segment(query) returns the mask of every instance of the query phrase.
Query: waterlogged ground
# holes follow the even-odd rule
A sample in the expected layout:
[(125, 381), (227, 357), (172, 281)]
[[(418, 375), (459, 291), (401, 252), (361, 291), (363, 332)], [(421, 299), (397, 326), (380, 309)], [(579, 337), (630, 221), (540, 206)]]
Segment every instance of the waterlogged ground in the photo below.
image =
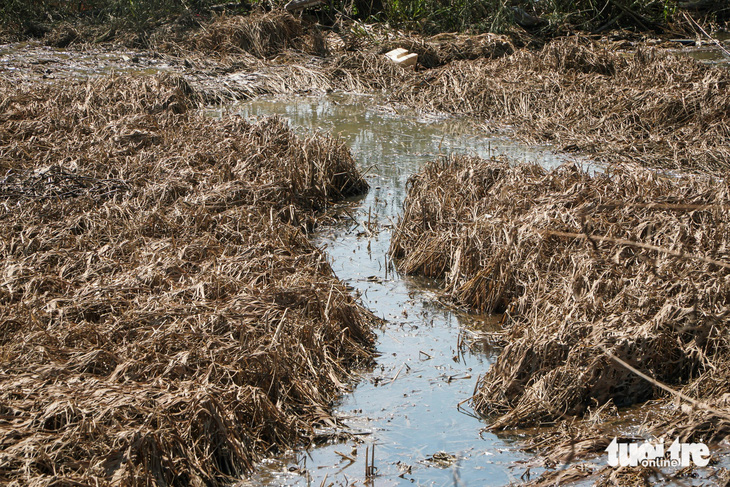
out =
[[(397, 275), (386, 256), (394, 224), (405, 200), (407, 179), (426, 162), (442, 154), (458, 152), (483, 156), (504, 154), (516, 161), (536, 161), (550, 168), (566, 160), (545, 149), (522, 146), (506, 138), (488, 136), (476, 125), (447, 118), (424, 117), (389, 106), (379, 105), (373, 98), (339, 95), (325, 98), (261, 99), (226, 108), (250, 117), (279, 114), (303, 131), (320, 130), (341, 135), (368, 176), (371, 189), (366, 197), (342, 206), (340, 224), (320, 231), (315, 242), (327, 251), (334, 270), (386, 324), (379, 330), (377, 367), (362, 372), (358, 381), (335, 407), (339, 427), (319, 432), (323, 444), (263, 462), (255, 476), (241, 485), (375, 485), (472, 486), (502, 485), (523, 480), (540, 473), (540, 462), (518, 448), (524, 432), (511, 437), (483, 433), (484, 422), (474, 416), (465, 401), (472, 395), (478, 376), (486, 371), (498, 353), (481, 337), (498, 326), (499, 317), (477, 316), (451, 310), (438, 303), (438, 284)], [(148, 74), (170, 71), (186, 74), (186, 70), (201, 72), (183, 62), (144, 52), (48, 48), (35, 42), (0, 46), (0, 76), (24, 82), (49, 82), (125, 73)], [(715, 48), (676, 50), (713, 63), (726, 61), (726, 57)], [(365, 452), (374, 448), (375, 477), (366, 479)], [(634, 431), (641, 437), (640, 426), (621, 425), (621, 431)], [(684, 481), (690, 485), (703, 485), (708, 477)], [(594, 463), (605, 466), (605, 458), (598, 457)], [(215, 79), (214, 68), (205, 77)]]
[(465, 401), (472, 395), (478, 376), (487, 370), (496, 352), (473, 336), (498, 326), (499, 317), (477, 316), (452, 311), (437, 303), (437, 285), (396, 274), (386, 256), (394, 223), (405, 199), (407, 178), (428, 161), (440, 155), (457, 152), (484, 156), (504, 154), (518, 161), (536, 161), (551, 167), (565, 160), (544, 149), (529, 148), (504, 139), (487, 137), (477, 127), (450, 119), (420, 118), (385, 107), (374, 108), (371, 98), (339, 97), (252, 101), (232, 108), (247, 116), (279, 114), (306, 131), (322, 130), (341, 135), (366, 173), (372, 189), (366, 197), (349, 205), (339, 226), (322, 230), (315, 242), (326, 249), (336, 274), (359, 294), (364, 304), (388, 322), (378, 333), (377, 367), (363, 372), (355, 388), (336, 407), (337, 420), (351, 429), (354, 437), (297, 453), (291, 453), (262, 464), (259, 473), (245, 485), (363, 485), (365, 481), (365, 451), (375, 446), (376, 485), (471, 486), (504, 485), (517, 480), (525, 473), (531, 458), (516, 448), (515, 439), (482, 432), (485, 423), (474, 417)]
[[(273, 74), (259, 63), (254, 63), (260, 70), (242, 69), (253, 60), (248, 57), (245, 62), (233, 63), (231, 59), (217, 60), (213, 57), (192, 53), (184, 58), (154, 51), (123, 49), (111, 46), (71, 45), (65, 48), (49, 47), (38, 41), (28, 41), (0, 45), (0, 76), (21, 83), (49, 83), (55, 80), (73, 80), (120, 74), (132, 74), (145, 75), (168, 72), (182, 74), (195, 86), (212, 92), (239, 93), (253, 95), (272, 88), (262, 79)], [(718, 34), (719, 46), (707, 40), (698, 39), (694, 42), (673, 42), (662, 44), (671, 46), (669, 51), (681, 56), (688, 56), (708, 64), (730, 65), (730, 33)]]
[[(276, 485), (299, 486), (411, 485), (424, 486), (499, 486), (534, 479), (543, 472), (546, 459), (521, 451), (524, 440), (541, 432), (533, 429), (499, 436), (484, 431), (485, 421), (476, 417), (467, 404), (479, 375), (486, 371), (499, 352), (484, 338), (499, 327), (499, 316), (480, 316), (451, 309), (439, 303), (438, 283), (399, 275), (386, 257), (391, 235), (406, 196), (407, 180), (425, 163), (443, 154), (460, 153), (483, 156), (504, 155), (516, 162), (536, 162), (548, 168), (566, 162), (567, 158), (542, 148), (524, 146), (509, 139), (490, 136), (476, 125), (449, 118), (418, 116), (409, 111), (381, 104), (369, 97), (336, 95), (325, 98), (259, 99), (227, 108), (249, 117), (278, 114), (306, 133), (320, 129), (340, 136), (347, 143), (372, 187), (367, 196), (340, 208), (341, 224), (320, 230), (314, 242), (325, 249), (335, 273), (386, 323), (378, 332), (377, 365), (371, 370), (361, 371), (359, 380), (335, 407), (336, 422), (350, 433), (337, 435), (338, 427), (323, 431), (321, 444), (264, 461), (252, 478), (242, 482), (241, 486), (258, 487)], [(608, 430), (621, 437), (646, 438), (645, 420), (654, 406), (646, 403), (625, 411)], [(718, 471), (730, 467), (728, 450), (714, 445), (714, 468), (695, 469), (692, 476), (681, 478), (684, 485), (717, 485)], [(605, 455), (582, 461), (577, 468), (598, 474), (606, 465)], [(375, 447), (376, 476), (367, 478), (365, 454)], [(676, 470), (671, 468), (657, 473), (653, 480), (671, 483)], [(570, 485), (592, 485), (598, 478), (592, 476), (580, 480), (574, 478)], [(598, 170), (586, 162), (573, 158), (573, 162)]]
[(55, 80), (67, 80), (117, 74), (154, 74), (171, 70), (170, 61), (162, 56), (139, 51), (131, 51), (105, 50), (97, 48), (84, 49), (76, 47), (70, 47), (65, 49), (49, 47), (33, 41), (0, 45), (0, 75), (21, 82), (37, 82), (41, 80), (48, 82)]

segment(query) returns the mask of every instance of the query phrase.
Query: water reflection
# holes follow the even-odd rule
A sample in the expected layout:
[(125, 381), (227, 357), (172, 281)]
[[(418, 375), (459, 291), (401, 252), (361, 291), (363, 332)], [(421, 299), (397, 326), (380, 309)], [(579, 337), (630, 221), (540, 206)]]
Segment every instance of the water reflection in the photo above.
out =
[(524, 146), (504, 138), (489, 137), (475, 125), (446, 118), (422, 117), (386, 106), (376, 107), (372, 98), (337, 96), (324, 98), (301, 98), (286, 100), (259, 100), (241, 104), (232, 108), (247, 117), (280, 114), (306, 134), (316, 130), (337, 134), (349, 145), (356, 160), (367, 173), (372, 189), (366, 197), (352, 203), (348, 217), (339, 225), (321, 230), (314, 243), (325, 248), (336, 274), (359, 294), (364, 304), (389, 323), (378, 334), (378, 366), (363, 373), (353, 392), (344, 396), (336, 408), (337, 419), (357, 433), (352, 439), (282, 456), (267, 462), (246, 485), (359, 485), (365, 484), (365, 450), (375, 444), (376, 485), (504, 485), (523, 474), (527, 457), (512, 447), (510, 439), (480, 432), (485, 424), (471, 413), (464, 401), (472, 395), (478, 376), (485, 372), (495, 357), (490, 346), (465, 346), (465, 332), (476, 324), (484, 328), (488, 318), (453, 312), (437, 304), (437, 287), (434, 283), (398, 275), (386, 256), (394, 224), (405, 200), (407, 178), (439, 154), (460, 153), (483, 156), (504, 154), (518, 161), (535, 161), (552, 168), (565, 160), (545, 149)]

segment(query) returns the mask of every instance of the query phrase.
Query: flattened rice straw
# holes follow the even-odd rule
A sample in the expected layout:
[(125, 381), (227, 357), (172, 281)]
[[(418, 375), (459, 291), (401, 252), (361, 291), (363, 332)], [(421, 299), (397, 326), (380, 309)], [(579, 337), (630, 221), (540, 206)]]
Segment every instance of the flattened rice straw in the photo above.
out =
[(730, 70), (720, 66), (708, 66), (689, 58), (644, 48), (626, 53), (611, 51), (581, 39), (556, 39), (538, 51), (520, 50), (502, 57), (472, 61), (456, 61), (439, 68), (420, 73), (412, 83), (394, 83), (390, 90), (394, 99), (422, 109), (479, 117), (492, 126), (512, 126), (519, 136), (529, 141), (556, 144), (558, 149), (592, 154), (605, 162), (638, 163), (647, 167), (724, 172), (730, 167), (730, 122)]
[(21, 89), (0, 80), (0, 482), (4, 485), (218, 485), (242, 478), (262, 455), (296, 445), (318, 425), (331, 426), (330, 406), (348, 378), (349, 367), (371, 360), (371, 315), (355, 302), (332, 272), (323, 254), (309, 243), (305, 232), (315, 224), (318, 212), (337, 199), (363, 192), (367, 187), (343, 142), (320, 135), (300, 139), (278, 118), (251, 123), (234, 116), (214, 121), (195, 109), (198, 95), (177, 77), (122, 77), (41, 89)]
[[(505, 161), (457, 157), (435, 161), (411, 179), (404, 214), (391, 245), (391, 252), (401, 270), (445, 279), (445, 289), (456, 302), (486, 312), (507, 312), (506, 344), (495, 364), (480, 380), (473, 402), (477, 410), (492, 417), (489, 427), (496, 429), (545, 424), (585, 413), (588, 407), (610, 403), (622, 407), (662, 395), (667, 386), (708, 406), (696, 413), (702, 420), (681, 419), (685, 438), (699, 432), (715, 441), (730, 433), (728, 415), (730, 283), (730, 187), (726, 181), (697, 176), (668, 177), (642, 169), (617, 169), (593, 176), (569, 164), (551, 172), (534, 165), (511, 166)], [(622, 365), (623, 361), (658, 382), (651, 382)]]

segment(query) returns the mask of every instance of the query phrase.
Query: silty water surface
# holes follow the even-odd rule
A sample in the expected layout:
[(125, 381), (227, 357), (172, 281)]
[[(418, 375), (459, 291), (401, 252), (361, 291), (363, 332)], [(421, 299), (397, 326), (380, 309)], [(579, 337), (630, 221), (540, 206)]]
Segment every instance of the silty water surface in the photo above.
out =
[[(321, 229), (314, 242), (326, 249), (336, 274), (359, 294), (364, 305), (389, 322), (378, 334), (377, 367), (364, 372), (351, 393), (346, 394), (336, 406), (336, 415), (341, 423), (349, 426), (354, 439), (291, 453), (261, 463), (258, 473), (241, 485), (376, 485), (473, 486), (502, 485), (520, 479), (527, 469), (531, 457), (520, 452), (512, 439), (481, 432), (486, 423), (473, 416), (464, 401), (472, 395), (478, 375), (485, 373), (497, 353), (488, 347), (464, 347), (462, 338), (471, 332), (497, 326), (493, 318), (454, 312), (437, 304), (438, 284), (395, 274), (386, 257), (393, 226), (405, 200), (407, 178), (440, 154), (459, 153), (484, 156), (503, 154), (516, 161), (535, 161), (546, 167), (557, 166), (566, 159), (547, 150), (521, 145), (505, 138), (489, 137), (470, 124), (447, 118), (420, 118), (411, 112), (399, 113), (391, 107), (377, 107), (370, 98), (333, 96), (325, 98), (260, 99), (235, 106), (235, 110), (247, 116), (281, 115), (305, 133), (318, 130), (340, 135), (346, 142), (363, 170), (367, 172), (371, 188), (367, 196), (353, 202), (348, 211), (353, 218), (338, 226)], [(113, 73), (148, 74), (171, 70), (165, 60), (150, 59), (136, 53), (69, 52), (29, 43), (0, 46), (1, 71), (8, 77), (81, 78)], [(727, 58), (715, 49), (705, 50), (688, 50), (688, 54), (706, 62), (727, 63)], [(365, 479), (365, 449), (375, 445), (376, 477)]]
[[(334, 408), (337, 419), (354, 433), (354, 439), (289, 453), (263, 463), (255, 476), (242, 485), (375, 485), (472, 486), (503, 485), (519, 478), (527, 469), (529, 458), (514, 446), (514, 439), (483, 432), (486, 423), (473, 415), (465, 401), (472, 395), (478, 376), (486, 371), (497, 355), (487, 347), (462, 346), (472, 330), (497, 326), (494, 318), (451, 311), (437, 303), (437, 284), (397, 274), (386, 257), (392, 232), (406, 196), (406, 179), (440, 154), (459, 153), (484, 156), (503, 154), (517, 161), (534, 161), (552, 168), (565, 160), (545, 149), (524, 146), (504, 138), (489, 138), (472, 125), (447, 118), (420, 118), (411, 113), (400, 114), (390, 107), (375, 107), (371, 98), (334, 96), (324, 98), (260, 99), (236, 105), (233, 109), (248, 117), (278, 114), (306, 133), (316, 130), (338, 135), (347, 143), (371, 185), (368, 195), (351, 203), (347, 212), (350, 216), (337, 226), (320, 229), (314, 241), (326, 250), (335, 273), (359, 295), (364, 305), (388, 322), (378, 334), (376, 367), (360, 373), (362, 377)], [(375, 445), (376, 478), (365, 478), (365, 451)]]

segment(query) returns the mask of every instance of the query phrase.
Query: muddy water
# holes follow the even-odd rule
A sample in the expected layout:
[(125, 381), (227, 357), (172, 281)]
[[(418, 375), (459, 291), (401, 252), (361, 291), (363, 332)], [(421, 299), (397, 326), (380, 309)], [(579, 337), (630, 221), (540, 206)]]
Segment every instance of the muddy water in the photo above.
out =
[(45, 46), (36, 41), (0, 45), (0, 74), (9, 79), (15, 79), (22, 82), (33, 82), (43, 80), (50, 82), (54, 80), (73, 80), (117, 74), (147, 75), (170, 71), (172, 67), (167, 59), (162, 56), (141, 51), (123, 51), (94, 48), (86, 50), (75, 47), (64, 49)]
[(730, 49), (730, 33), (726, 32), (715, 33), (713, 37), (720, 42), (720, 47), (713, 42), (705, 40), (700, 40), (701, 46), (689, 47), (676, 51), (681, 55), (693, 58), (704, 63), (726, 66), (730, 66), (730, 55), (727, 54)]
[(730, 57), (724, 52), (718, 48), (714, 47), (703, 47), (701, 48), (694, 48), (684, 51), (680, 51), (680, 54), (697, 60), (707, 64), (727, 66), (730, 64)]
[(475, 333), (496, 326), (494, 317), (452, 312), (437, 303), (437, 284), (396, 274), (386, 256), (394, 224), (406, 196), (406, 180), (426, 162), (440, 155), (455, 152), (479, 155), (505, 154), (516, 160), (536, 161), (552, 167), (564, 160), (546, 150), (524, 147), (504, 139), (485, 137), (477, 128), (448, 119), (423, 119), (388, 108), (373, 108), (372, 100), (363, 98), (332, 97), (324, 99), (304, 98), (285, 101), (259, 100), (238, 105), (235, 109), (247, 116), (279, 114), (304, 131), (321, 130), (340, 135), (348, 144), (361, 167), (367, 172), (371, 189), (367, 196), (351, 203), (342, 224), (319, 233), (315, 242), (326, 249), (336, 274), (359, 294), (364, 304), (388, 322), (378, 333), (377, 367), (363, 372), (352, 392), (345, 395), (336, 408), (337, 421), (350, 428), (353, 438), (287, 454), (262, 464), (257, 474), (244, 485), (363, 485), (365, 481), (365, 452), (375, 446), (376, 477), (371, 481), (377, 486), (398, 485), (503, 485), (520, 477), (527, 467), (528, 457), (514, 448), (514, 439), (481, 432), (486, 423), (474, 417), (467, 404), (458, 405), (472, 394), (478, 376), (486, 371), (496, 356), (492, 350), (470, 339)]

